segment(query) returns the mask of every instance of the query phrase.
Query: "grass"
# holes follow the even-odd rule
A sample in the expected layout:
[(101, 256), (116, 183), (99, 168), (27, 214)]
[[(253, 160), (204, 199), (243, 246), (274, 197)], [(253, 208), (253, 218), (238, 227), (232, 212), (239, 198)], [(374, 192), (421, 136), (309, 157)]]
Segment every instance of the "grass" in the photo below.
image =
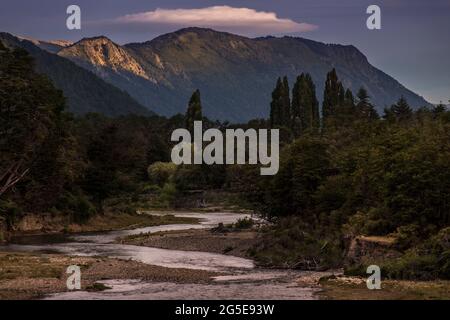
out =
[(323, 289), (319, 295), (322, 299), (339, 300), (450, 300), (450, 281), (414, 281), (386, 280), (382, 281), (381, 290), (368, 290), (364, 278), (347, 277), (345, 278), (329, 278), (321, 279), (320, 283)]
[[(70, 258), (65, 258), (65, 259), (43, 255), (39, 256), (25, 253), (0, 253), (0, 280), (11, 280), (19, 278), (31, 278), (35, 279), (44, 278), (59, 278), (62, 276), (62, 272), (66, 270), (67, 266), (70, 265)], [(80, 264), (79, 258), (77, 262), (82, 267), (87, 267), (89, 263)]]

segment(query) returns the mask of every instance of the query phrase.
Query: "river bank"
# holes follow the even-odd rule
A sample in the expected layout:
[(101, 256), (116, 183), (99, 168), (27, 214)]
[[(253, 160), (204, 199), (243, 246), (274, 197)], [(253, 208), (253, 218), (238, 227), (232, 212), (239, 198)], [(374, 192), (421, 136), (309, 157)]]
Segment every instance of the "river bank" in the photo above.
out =
[(117, 230), (134, 229), (161, 225), (182, 224), (195, 224), (199, 222), (199, 219), (190, 217), (177, 217), (173, 214), (155, 215), (139, 213), (132, 214), (128, 213), (114, 214), (108, 213), (103, 215), (97, 215), (82, 223), (76, 223), (72, 222), (66, 217), (53, 217), (50, 215), (35, 215), (31, 214), (25, 215), (7, 234), (6, 232), (2, 242), (6, 243), (11, 239), (29, 236), (68, 234), (96, 232), (104, 232)]
[(0, 252), (0, 299), (39, 299), (51, 294), (64, 292), (68, 291), (66, 284), (67, 277), (66, 270), (69, 265), (79, 265), (82, 271), (82, 291), (96, 291), (109, 288), (100, 283), (109, 280), (119, 280), (123, 279), (156, 282), (187, 283), (204, 284), (212, 282), (212, 277), (220, 274), (202, 270), (180, 269), (166, 268), (128, 260), (114, 259), (102, 257), (76, 257), (57, 254), (40, 254), (9, 252)]
[(241, 230), (229, 232), (223, 232), (211, 230), (199, 230), (192, 229), (187, 230), (160, 232), (151, 234), (144, 234), (134, 235), (119, 239), (118, 241), (123, 244), (151, 247), (174, 250), (192, 251), (196, 251), (216, 253), (246, 258), (249, 258), (249, 251), (257, 242), (258, 233), (254, 230)]
[[(450, 282), (441, 281), (419, 282), (383, 280), (383, 290), (373, 291), (367, 289), (365, 279), (356, 277), (343, 277), (341, 270), (321, 272), (256, 268), (249, 254), (249, 250), (258, 239), (257, 229), (231, 227), (247, 220), (249, 215), (223, 212), (207, 213), (190, 212), (172, 213), (170, 219), (166, 212), (153, 212), (154, 217), (145, 220), (154, 224), (170, 221), (174, 223), (135, 228), (136, 224), (118, 230), (98, 233), (67, 234), (64, 239), (52, 240), (33, 238), (28, 242), (0, 247), (0, 299), (173, 299), (284, 299), (450, 299)], [(69, 291), (66, 287), (66, 270), (69, 265), (80, 265), (82, 272), (82, 291)]]

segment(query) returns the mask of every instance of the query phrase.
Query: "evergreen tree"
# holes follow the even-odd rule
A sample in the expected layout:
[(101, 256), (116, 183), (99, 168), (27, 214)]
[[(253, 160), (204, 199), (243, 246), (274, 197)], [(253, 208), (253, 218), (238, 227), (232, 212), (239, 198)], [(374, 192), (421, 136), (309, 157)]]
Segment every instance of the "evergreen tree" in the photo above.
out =
[(379, 118), (379, 116), (374, 106), (370, 103), (370, 98), (365, 88), (361, 87), (358, 92), (357, 96), (358, 98), (358, 102), (356, 106), (357, 112), (359, 117), (365, 119), (370, 120), (374, 120)]
[(310, 75), (302, 73), (297, 79), (293, 89), (292, 111), (293, 117), (293, 129), (296, 135), (306, 132), (313, 132), (318, 130), (320, 122), (318, 103), (315, 91), (315, 86)]
[(342, 84), (339, 80), (335, 69), (327, 74), (327, 79), (325, 85), (324, 98), (322, 111), (324, 120), (326, 120), (331, 116), (336, 115), (338, 108), (343, 105), (345, 101), (345, 92)]
[(203, 117), (202, 114), (201, 95), (199, 90), (196, 90), (191, 97), (189, 103), (185, 119), (186, 121), (186, 128), (191, 132), (193, 132), (194, 124), (195, 121), (202, 121)]
[(298, 136), (302, 133), (304, 129), (303, 125), (304, 111), (304, 94), (305, 96), (304, 88), (305, 78), (303, 73), (299, 76), (298, 76), (294, 85), (292, 95), (292, 129), (295, 135)]
[[(5, 193), (26, 176), (31, 180), (34, 173), (33, 166), (41, 159), (46, 157), (47, 146), (50, 142), (55, 132), (64, 118), (62, 113), (65, 102), (61, 92), (55, 89), (49, 80), (44, 76), (37, 74), (34, 70), (33, 61), (26, 51), (20, 49), (10, 50), (1, 44), (0, 49), (0, 196)], [(54, 146), (59, 147), (59, 143)]]
[(355, 99), (351, 90), (349, 89), (347, 89), (345, 93), (345, 105), (353, 109), (355, 105)]
[(446, 112), (446, 107), (441, 101), (441, 103), (435, 106), (432, 110), (433, 115), (436, 117)]
[(398, 101), (398, 102), (391, 107), (391, 111), (393, 115), (397, 121), (403, 121), (411, 119), (412, 115), (413, 115), (413, 111), (409, 105), (406, 99), (402, 96)]
[(319, 102), (316, 95), (316, 88), (313, 80), (310, 74), (308, 72), (305, 77), (308, 84), (310, 97), (311, 109), (311, 129), (316, 132), (317, 132), (320, 126), (320, 117), (319, 106)]
[(287, 76), (282, 79), (278, 78), (276, 86), (272, 94), (272, 98), (270, 115), (270, 119), (271, 127), (275, 128), (276, 127), (287, 126), (290, 124), (291, 114), (290, 97), (289, 86)]
[(291, 106), (290, 93), (290, 89), (288, 79), (286, 75), (283, 79), (282, 96), (281, 117), (282, 121), (282, 125), (287, 126), (289, 125), (291, 118)]
[(281, 121), (281, 115), (280, 117), (281, 112), (280, 108), (281, 102), (280, 104), (282, 88), (283, 84), (282, 83), (281, 78), (278, 78), (276, 86), (272, 93), (272, 98), (270, 112), (270, 123), (272, 128), (273, 128), (279, 125)]

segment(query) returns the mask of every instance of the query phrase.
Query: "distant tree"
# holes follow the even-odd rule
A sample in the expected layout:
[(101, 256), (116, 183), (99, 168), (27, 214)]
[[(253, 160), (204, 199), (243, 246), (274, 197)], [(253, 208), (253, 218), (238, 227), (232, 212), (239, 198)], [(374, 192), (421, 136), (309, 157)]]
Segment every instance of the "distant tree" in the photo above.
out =
[(345, 104), (347, 107), (354, 108), (355, 104), (355, 99), (353, 94), (351, 90), (349, 89), (347, 89), (345, 93)]
[(331, 116), (336, 115), (337, 111), (338, 111), (339, 107), (343, 105), (345, 101), (345, 92), (342, 84), (339, 80), (335, 69), (327, 74), (327, 79), (325, 85), (323, 105), (322, 111), (324, 120), (328, 119)]
[(291, 111), (289, 85), (287, 77), (282, 78), (284, 79), (278, 78), (276, 86), (272, 94), (271, 110), (270, 114), (271, 126), (274, 127), (289, 126), (291, 117)]
[(356, 108), (360, 118), (366, 119), (369, 120), (374, 120), (379, 119), (379, 116), (374, 106), (370, 103), (370, 98), (365, 88), (361, 87), (359, 90), (357, 95), (358, 101)]
[(306, 132), (316, 132), (320, 125), (319, 110), (314, 83), (310, 75), (302, 73), (297, 79), (293, 89), (292, 108), (292, 116), (293, 130), (296, 135)]
[(280, 108), (281, 102), (280, 103), (281, 97), (282, 87), (283, 85), (281, 79), (282, 78), (278, 78), (275, 89), (272, 92), (272, 99), (270, 107), (270, 123), (272, 128), (280, 124), (281, 120), (281, 112)]
[(385, 116), (385, 118), (392, 119), (402, 122), (403, 121), (411, 119), (413, 114), (413, 111), (409, 105), (406, 99), (402, 96), (398, 101), (397, 103), (391, 106), (390, 110), (388, 110)]
[(187, 111), (186, 116), (186, 127), (189, 131), (193, 132), (194, 124), (195, 121), (201, 121), (203, 118), (202, 112), (201, 95), (199, 90), (196, 90), (191, 97), (189, 102)]
[(441, 101), (441, 103), (435, 106), (432, 110), (433, 114), (436, 116), (437, 116), (444, 113), (446, 111), (446, 107)]
[(283, 125), (288, 126), (291, 118), (291, 106), (290, 91), (289, 82), (287, 77), (286, 75), (283, 79), (282, 104), (282, 121)]

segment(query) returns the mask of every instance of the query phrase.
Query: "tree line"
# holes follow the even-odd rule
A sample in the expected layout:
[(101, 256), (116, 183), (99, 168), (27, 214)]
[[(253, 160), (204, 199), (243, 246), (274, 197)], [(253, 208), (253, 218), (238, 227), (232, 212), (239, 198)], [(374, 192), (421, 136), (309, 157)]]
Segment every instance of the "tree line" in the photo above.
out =
[[(396, 247), (404, 253), (399, 259), (380, 263), (389, 276), (417, 278), (450, 277), (450, 112), (442, 105), (413, 110), (403, 98), (379, 115), (366, 90), (360, 89), (356, 96), (342, 85), (334, 69), (327, 76), (321, 114), (313, 80), (308, 74), (301, 74), (290, 91), (287, 78), (279, 79), (273, 92), (269, 119), (256, 119), (244, 124), (231, 124), (208, 120), (203, 114), (200, 91), (195, 91), (189, 102), (186, 114), (168, 118), (156, 116), (126, 116), (111, 118), (96, 114), (76, 117), (66, 112), (64, 96), (47, 78), (35, 72), (33, 62), (25, 51), (8, 49), (0, 45), (0, 223), (11, 229), (23, 213), (65, 215), (75, 222), (85, 222), (92, 216), (107, 211), (109, 200), (126, 195), (132, 200), (142, 194), (152, 195), (150, 202), (156, 205), (171, 206), (187, 192), (202, 189), (222, 189), (238, 194), (244, 203), (274, 222), (273, 227), (263, 233), (261, 245), (253, 252), (257, 260), (268, 265), (314, 268), (341, 266), (347, 238), (359, 235), (390, 237), (396, 238)], [(190, 129), (196, 120), (203, 120), (203, 128), (280, 128), (285, 136), (280, 157), (280, 172), (274, 177), (261, 177), (258, 167), (246, 165), (220, 166), (174, 166), (170, 164), (171, 134), (174, 129), (184, 127)]]

